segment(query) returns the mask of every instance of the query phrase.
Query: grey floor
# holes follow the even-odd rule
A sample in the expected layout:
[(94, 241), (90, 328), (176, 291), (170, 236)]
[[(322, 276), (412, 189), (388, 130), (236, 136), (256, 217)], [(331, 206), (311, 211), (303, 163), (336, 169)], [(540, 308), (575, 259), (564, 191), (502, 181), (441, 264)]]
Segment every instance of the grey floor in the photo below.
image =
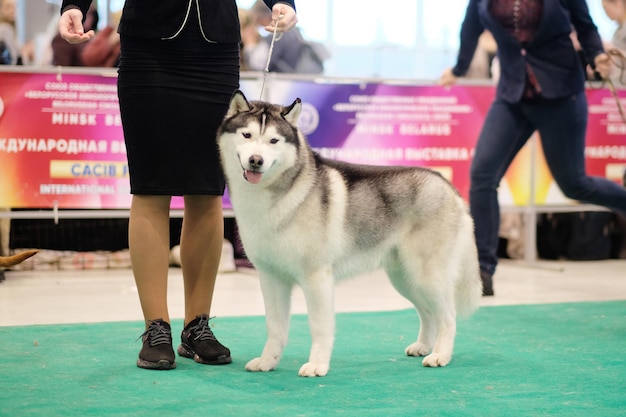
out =
[[(142, 320), (135, 284), (130, 269), (115, 270), (61, 271), (6, 271), (6, 280), (0, 284), (0, 326)], [(483, 306), (499, 305), (617, 300), (626, 300), (626, 260), (613, 260), (586, 262), (545, 261), (529, 264), (519, 261), (503, 260), (494, 278), (496, 296), (483, 298)], [(395, 292), (382, 272), (376, 272), (339, 283), (336, 292), (336, 312), (381, 311), (411, 308), (410, 304)], [(235, 272), (221, 273), (218, 278), (211, 316), (225, 316), (263, 315), (264, 310), (260, 288), (256, 272), (251, 269), (240, 268)], [(172, 318), (183, 318), (183, 292), (181, 269), (171, 268), (168, 288), (170, 314)], [(297, 289), (293, 296), (293, 313), (306, 313), (304, 298)]]

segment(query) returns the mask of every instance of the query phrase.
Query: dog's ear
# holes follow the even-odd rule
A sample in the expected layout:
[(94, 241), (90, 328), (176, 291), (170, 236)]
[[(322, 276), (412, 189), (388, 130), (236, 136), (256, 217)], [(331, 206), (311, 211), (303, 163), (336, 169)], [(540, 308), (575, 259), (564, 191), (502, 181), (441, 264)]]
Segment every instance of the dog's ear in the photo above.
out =
[(241, 112), (250, 111), (251, 107), (245, 96), (242, 91), (236, 90), (231, 98), (229, 106), (227, 113), (225, 117), (229, 118)]
[(283, 108), (282, 115), (289, 123), (295, 127), (297, 127), (298, 121), (302, 108), (301, 98), (297, 98), (290, 106)]

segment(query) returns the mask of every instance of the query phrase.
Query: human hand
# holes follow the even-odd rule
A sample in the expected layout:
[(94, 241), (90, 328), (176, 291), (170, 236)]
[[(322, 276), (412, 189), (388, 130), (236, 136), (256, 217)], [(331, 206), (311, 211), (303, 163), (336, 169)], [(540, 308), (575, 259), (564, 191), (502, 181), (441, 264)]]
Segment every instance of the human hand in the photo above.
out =
[(609, 78), (611, 72), (612, 66), (612, 62), (609, 56), (605, 53), (601, 53), (594, 58), (595, 72), (599, 73), (604, 79)]
[(68, 9), (62, 14), (58, 25), (59, 33), (63, 39), (72, 44), (76, 44), (85, 42), (91, 39), (95, 34), (94, 30), (91, 30), (85, 33), (82, 23), (83, 13), (77, 9)]
[[(277, 32), (285, 32), (290, 30), (296, 25), (298, 21), (296, 13), (294, 9), (288, 5), (283, 3), (278, 3), (273, 6), (272, 13), (272, 23), (264, 28), (269, 32), (273, 33), (275, 28)], [(276, 21), (279, 23), (276, 26)]]
[(443, 86), (445, 87), (449, 87), (456, 83), (457, 81), (457, 77), (453, 74), (452, 69), (453, 68), (446, 68), (440, 77), (438, 84)]

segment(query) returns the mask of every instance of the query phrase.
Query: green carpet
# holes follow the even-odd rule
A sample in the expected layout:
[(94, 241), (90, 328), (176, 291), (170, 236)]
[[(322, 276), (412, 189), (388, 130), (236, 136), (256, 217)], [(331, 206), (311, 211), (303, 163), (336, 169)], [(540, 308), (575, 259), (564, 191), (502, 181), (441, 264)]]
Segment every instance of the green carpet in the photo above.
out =
[[(292, 318), (290, 341), (278, 370), (268, 373), (251, 373), (244, 370), (245, 363), (260, 353), (265, 339), (264, 317), (218, 317), (212, 321), (216, 335), (232, 350), (233, 364), (215, 367), (200, 365), (188, 359), (177, 358), (178, 368), (172, 371), (150, 371), (137, 368), (134, 363), (141, 344), (136, 339), (143, 330), (141, 321), (92, 324), (0, 327), (0, 416), (324, 416), (626, 416), (626, 301), (615, 302), (493, 307), (484, 307), (469, 319), (459, 321), (455, 355), (448, 368), (422, 368), (420, 359), (403, 356), (404, 348), (416, 337), (417, 317), (413, 311), (338, 314), (336, 343), (330, 372), (327, 377), (309, 379), (296, 376), (300, 366), (308, 357), (309, 339), (306, 316), (298, 315)], [(175, 334), (180, 332), (182, 321), (172, 323)]]

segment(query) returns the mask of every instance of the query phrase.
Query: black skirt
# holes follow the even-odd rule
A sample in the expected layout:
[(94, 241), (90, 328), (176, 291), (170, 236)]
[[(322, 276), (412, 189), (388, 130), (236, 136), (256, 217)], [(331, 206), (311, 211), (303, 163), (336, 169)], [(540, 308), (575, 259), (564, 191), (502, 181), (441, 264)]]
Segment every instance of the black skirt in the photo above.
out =
[(216, 131), (226, 112), (230, 98), (239, 85), (239, 45), (210, 43), (203, 38), (196, 21), (191, 20), (176, 38), (169, 40), (160, 40), (126, 37), (121, 38), (121, 56), (118, 77), (118, 91), (120, 110), (129, 166), (131, 193), (146, 195), (223, 195), (225, 184), (216, 143)]

